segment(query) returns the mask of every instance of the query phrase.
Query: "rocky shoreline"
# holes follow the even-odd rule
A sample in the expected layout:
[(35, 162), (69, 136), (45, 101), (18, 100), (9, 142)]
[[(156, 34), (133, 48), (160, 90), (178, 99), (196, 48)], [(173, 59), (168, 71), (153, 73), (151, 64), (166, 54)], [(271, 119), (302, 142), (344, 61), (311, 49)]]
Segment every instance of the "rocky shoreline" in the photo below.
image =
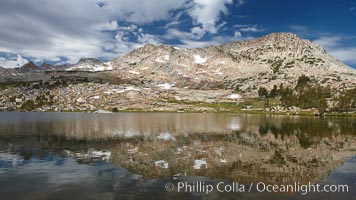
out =
[[(146, 86), (138, 86), (127, 84), (116, 85), (105, 83), (99, 83), (87, 82), (89, 83), (70, 84), (67, 86), (55, 87), (50, 89), (33, 85), (30, 87), (12, 87), (0, 90), (0, 111), (15, 111), (24, 112), (28, 111), (39, 112), (85, 112), (94, 113), (127, 112), (210, 112), (243, 113), (277, 114), (294, 115), (316, 115), (317, 109), (301, 109), (295, 106), (287, 108), (278, 105), (279, 102), (271, 102), (270, 107), (264, 109), (263, 102), (257, 98), (252, 99), (242, 96), (233, 90), (202, 90), (176, 87), (173, 85), (166, 84)], [(355, 112), (330, 112), (325, 115), (355, 115)]]

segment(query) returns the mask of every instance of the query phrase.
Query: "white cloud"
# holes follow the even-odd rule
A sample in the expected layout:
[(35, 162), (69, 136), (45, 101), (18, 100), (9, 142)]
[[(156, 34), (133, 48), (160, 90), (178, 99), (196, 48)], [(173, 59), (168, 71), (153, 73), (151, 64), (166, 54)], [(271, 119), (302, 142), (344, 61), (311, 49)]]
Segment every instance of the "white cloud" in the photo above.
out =
[(110, 55), (104, 51), (101, 46), (107, 41), (108, 35), (100, 31), (116, 28), (117, 22), (111, 20), (97, 4), (95, 0), (79, 0), (75, 1), (67, 0), (56, 1), (52, 0), (45, 1), (33, 0), (19, 1), (21, 0), (2, 0), (0, 3), (0, 25), (1, 29), (0, 34), (0, 51), (13, 53), (35, 58), (41, 60), (41, 59), (58, 60), (59, 56), (67, 58), (71, 60), (76, 60), (82, 57), (92, 57), (107, 56), (112, 57), (115, 55)]
[(237, 38), (241, 37), (242, 36), (241, 32), (237, 31), (234, 32), (234, 37)]
[[(191, 48), (204, 47), (213, 45), (217, 45), (233, 41), (237, 41), (241, 40), (252, 39), (252, 37), (243, 37), (240, 31), (235, 31), (233, 36), (226, 35), (224, 36), (213, 36), (209, 39), (204, 41), (198, 40), (198, 37), (194, 34), (190, 32), (187, 32), (181, 31), (177, 29), (171, 28), (173, 29), (168, 29), (167, 32), (162, 38), (167, 39), (177, 39), (184, 44), (177, 44), (175, 45), (184, 48)], [(198, 29), (199, 32), (202, 29)]]
[(339, 43), (344, 39), (340, 36), (323, 36), (319, 38), (318, 39), (313, 41), (315, 43), (325, 48), (329, 48), (334, 47), (339, 45)]
[(243, 28), (248, 27), (251, 25), (239, 24), (235, 24), (234, 26), (233, 24), (233, 28)]
[(232, 26), (234, 27), (232, 28), (237, 29), (238, 32), (253, 32), (251, 33), (262, 32), (266, 30), (267, 29), (261, 28), (256, 24), (254, 25), (242, 24), (236, 24)]
[[(227, 5), (232, 4), (234, 0), (148, 0), (144, 1), (140, 0), (63, 0), (59, 1), (55, 0), (0, 0), (0, 51), (18, 54), (25, 57), (30, 57), (39, 62), (44, 60), (59, 61), (64, 58), (73, 64), (83, 57), (97, 57), (111, 59), (143, 45), (144, 43), (161, 44), (166, 39), (176, 39), (189, 46), (203, 46), (206, 41), (198, 42), (207, 33), (211, 33), (210, 37), (217, 41), (207, 41), (212, 44), (227, 41), (231, 38), (242, 38), (236, 31), (234, 37), (230, 36), (224, 40), (214, 37), (227, 23), (220, 20), (221, 14), (228, 14)], [(145, 31), (144, 26), (151, 25), (157, 21), (163, 22), (163, 27), (170, 28), (162, 35), (154, 35)], [(177, 28), (182, 23), (191, 23), (191, 29), (185, 32)], [(243, 5), (244, 0), (235, 1), (237, 5)], [(186, 18), (182, 21), (182, 16), (190, 15), (192, 19)]]
[(189, 9), (188, 14), (192, 17), (194, 21), (195, 27), (192, 28), (192, 34), (196, 35), (196, 37), (201, 38), (207, 32), (214, 34), (218, 32), (218, 27), (217, 29), (216, 23), (219, 21), (221, 13), (227, 14), (228, 12), (227, 7), (226, 9), (226, 4), (230, 4), (234, 2), (231, 0), (193, 0), (193, 6)]
[(315, 43), (325, 48), (328, 52), (331, 55), (343, 62), (349, 64), (356, 64), (356, 47), (344, 47), (343, 42), (348, 41), (346, 40), (352, 39), (352, 37), (346, 36), (323, 36), (313, 41)]
[(168, 18), (170, 11), (178, 9), (186, 6), (186, 0), (151, 0), (147, 1), (137, 0), (103, 0), (104, 5), (103, 8), (106, 11), (112, 16), (119, 18), (123, 20), (140, 24), (147, 23), (159, 20), (164, 20)]
[(107, 22), (103, 24), (98, 27), (100, 30), (107, 30), (112, 31), (117, 30), (119, 26), (117, 21), (115, 20), (111, 20), (113, 21)]
[(126, 26), (119, 27), (118, 29), (122, 31), (131, 31), (132, 32), (138, 29), (138, 27), (136, 25), (132, 24), (131, 25), (124, 27)]
[(180, 30), (173, 28), (171, 28), (167, 30), (165, 35), (162, 36), (163, 38), (168, 39), (190, 39), (194, 38), (192, 34), (189, 32), (180, 31)]
[(156, 45), (162, 44), (161, 43), (160, 39), (155, 36), (151, 34), (139, 34), (138, 38), (138, 42), (143, 44), (148, 43)]
[(116, 36), (115, 34), (115, 38), (116, 40), (121, 42), (128, 41), (129, 37), (128, 39), (128, 36), (126, 36), (126, 32), (124, 31), (117, 31)]
[[(126, 33), (127, 32), (136, 36), (137, 43), (146, 42), (158, 43), (152, 36), (142, 34), (138, 35), (139, 30), (137, 26), (133, 24), (125, 26), (120, 26), (118, 20), (140, 23), (149, 23), (154, 21), (167, 19), (171, 10), (179, 9), (185, 6), (185, 1), (167, 0), (163, 1), (159, 0), (152, 0), (148, 1), (134, 0), (127, 1), (121, 0), (114, 0), (100, 1), (105, 4), (102, 8), (97, 4), (100, 0), (63, 0), (59, 1), (53, 0), (44, 1), (36, 0), (0, 0), (0, 51), (14, 53), (29, 57), (33, 57), (38, 60), (58, 60), (58, 56), (68, 58), (71, 62), (75, 62), (82, 57), (100, 57), (113, 58), (132, 49), (135, 45), (129, 42)], [(104, 33), (103, 31), (119, 31), (115, 38), (108, 32)]]
[(28, 60), (19, 55), (16, 55), (16, 58), (8, 58), (0, 57), (0, 66), (2, 67), (11, 68), (15, 68), (20, 67), (29, 62), (28, 61)]
[(174, 16), (173, 17), (170, 21), (170, 22), (167, 23), (164, 27), (164, 29), (168, 29), (174, 26), (176, 26), (180, 24), (181, 24), (180, 18), (181, 18), (184, 12), (182, 11), (179, 12)]
[[(191, 36), (196, 39), (200, 39), (201, 38), (205, 35), (206, 31), (203, 27), (195, 26), (197, 27), (193, 27), (191, 30)], [(215, 34), (217, 30), (215, 28), (212, 30), (210, 30), (210, 32)]]
[(339, 47), (337, 48), (332, 48), (327, 51), (336, 58), (346, 63), (352, 64), (356, 64), (356, 47), (343, 48)]
[(248, 24), (247, 26), (240, 28), (239, 31), (244, 32), (262, 32), (266, 29), (258, 28), (257, 25), (249, 26)]

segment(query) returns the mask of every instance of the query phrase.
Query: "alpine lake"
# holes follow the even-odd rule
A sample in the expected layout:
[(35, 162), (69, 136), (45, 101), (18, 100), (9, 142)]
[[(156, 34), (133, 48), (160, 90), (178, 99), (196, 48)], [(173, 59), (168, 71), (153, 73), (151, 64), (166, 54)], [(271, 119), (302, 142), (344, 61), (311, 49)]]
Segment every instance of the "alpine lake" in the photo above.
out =
[[(42, 199), (199, 199), (354, 199), (356, 195), (356, 119), (352, 117), (326, 117), (253, 114), (172, 113), (122, 113), (104, 114), (82, 113), (34, 113), (2, 112), (0, 116), (0, 200)], [(298, 191), (273, 189), (273, 185), (300, 187)], [(324, 189), (304, 191), (308, 185), (318, 185)], [(340, 185), (347, 186), (347, 191), (341, 191)], [(334, 186), (327, 191), (324, 186)]]

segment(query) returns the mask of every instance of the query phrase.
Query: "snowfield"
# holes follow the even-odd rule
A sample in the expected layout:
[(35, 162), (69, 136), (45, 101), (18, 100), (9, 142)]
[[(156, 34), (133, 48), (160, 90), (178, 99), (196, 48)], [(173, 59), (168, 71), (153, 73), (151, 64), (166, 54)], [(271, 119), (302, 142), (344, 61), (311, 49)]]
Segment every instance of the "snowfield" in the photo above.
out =
[(206, 63), (206, 59), (201, 57), (200, 55), (194, 55), (195, 63), (197, 64), (201, 64), (202, 65)]

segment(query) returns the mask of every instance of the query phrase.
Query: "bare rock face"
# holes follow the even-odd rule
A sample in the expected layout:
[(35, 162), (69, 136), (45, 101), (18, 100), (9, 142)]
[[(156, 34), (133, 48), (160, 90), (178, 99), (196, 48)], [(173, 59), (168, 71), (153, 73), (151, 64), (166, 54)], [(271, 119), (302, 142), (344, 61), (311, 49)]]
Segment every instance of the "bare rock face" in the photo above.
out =
[(66, 71), (89, 71), (93, 72), (102, 71), (112, 70), (112, 68), (106, 64), (104, 64), (101, 60), (94, 58), (82, 58), (77, 64), (73, 65), (66, 69)]
[(5, 68), (0, 66), (0, 78), (2, 76), (6, 76), (11, 75), (10, 69)]
[(110, 62), (111, 66), (115, 69), (114, 73), (125, 79), (139, 79), (157, 84), (168, 83), (183, 87), (196, 88), (217, 88), (221, 87), (231, 89), (238, 88), (243, 91), (252, 93), (256, 87), (263, 86), (269, 88), (281, 84), (294, 86), (299, 76), (306, 75), (312, 78), (323, 85), (329, 85), (337, 89), (342, 84), (352, 87), (356, 84), (356, 70), (349, 67), (327, 54), (324, 49), (308, 40), (299, 38), (297, 35), (290, 33), (273, 33), (263, 37), (252, 40), (231, 43), (204, 48), (188, 49), (182, 49), (177, 47), (165, 45), (156, 46), (148, 44)]
[(54, 71), (63, 70), (66, 68), (68, 68), (66, 65), (56, 66), (44, 63), (43, 64), (38, 66), (32, 62), (29, 62), (20, 67), (12, 69), (8, 68), (4, 68), (0, 67), (0, 77), (3, 76), (15, 76), (27, 74), (38, 73), (46, 72), (50, 71)]
[(17, 68), (15, 69), (17, 73), (22, 73), (20, 74), (28, 73), (32, 73), (37, 72), (42, 70), (36, 66), (33, 62), (28, 62), (30, 63), (27, 63), (19, 68)]
[(325, 75), (332, 73), (351, 73), (355, 74), (355, 70), (347, 66), (328, 55), (324, 49), (308, 40), (298, 38), (297, 35), (290, 33), (273, 33), (266, 36), (253, 40), (227, 44), (221, 46), (224, 52), (228, 52), (237, 63), (243, 63), (251, 68), (256, 68), (261, 67), (267, 69), (267, 72), (272, 74), (279, 75), (283, 73), (291, 75), (294, 74), (298, 76), (304, 74), (311, 76)]

